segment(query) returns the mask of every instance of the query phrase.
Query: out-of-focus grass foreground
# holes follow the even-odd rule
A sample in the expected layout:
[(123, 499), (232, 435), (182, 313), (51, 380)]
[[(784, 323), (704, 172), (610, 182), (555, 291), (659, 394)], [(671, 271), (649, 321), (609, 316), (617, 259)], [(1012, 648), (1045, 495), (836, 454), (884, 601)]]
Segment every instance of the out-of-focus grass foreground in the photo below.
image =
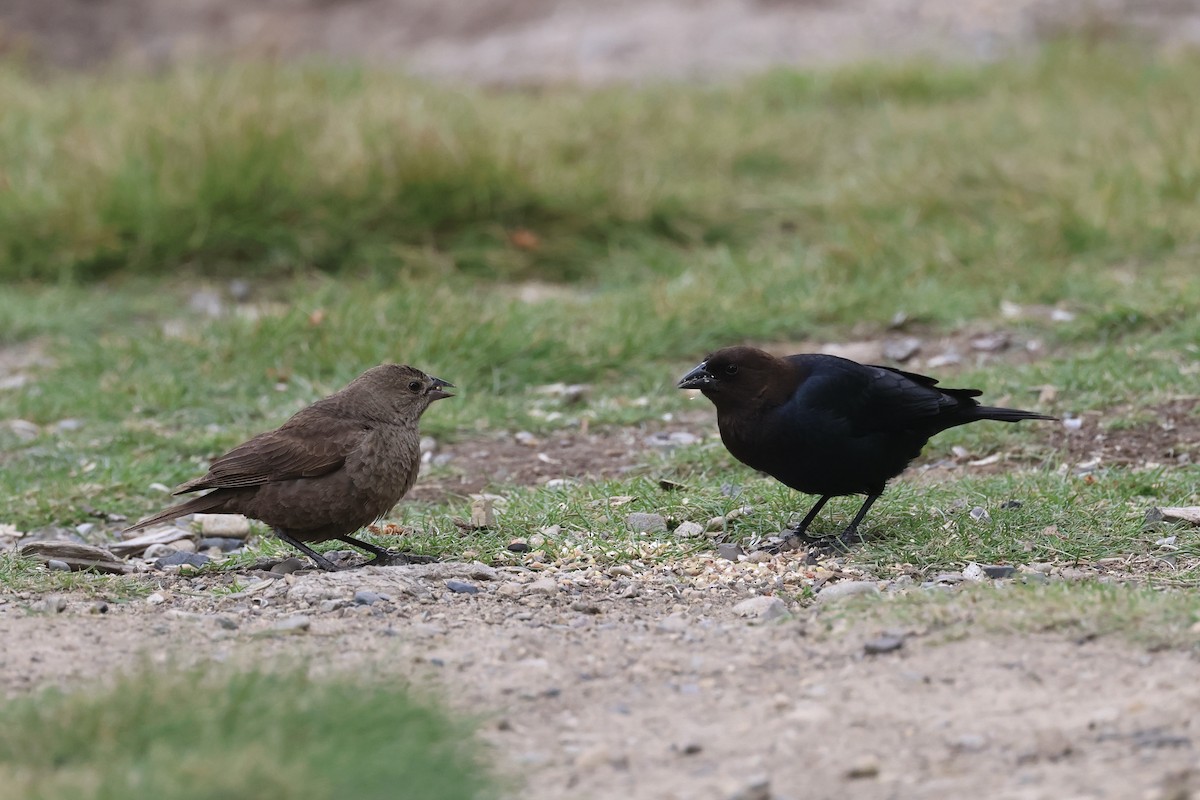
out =
[[(11, 63), (0, 70), (0, 523), (11, 534), (91, 523), (117, 538), (104, 514), (136, 518), (164, 505), (161, 490), (202, 473), (202, 463), (383, 361), (407, 362), (455, 383), (461, 393), (428, 412), (422, 430), (444, 444), (511, 433), (664, 425), (700, 409), (672, 385), (711, 348), (743, 342), (772, 346), (983, 336), (958, 357), (906, 367), (1068, 420), (1068, 425), (974, 426), (937, 437), (921, 463), (968, 457), (981, 468), (909, 473), (894, 484), (867, 520), (868, 542), (843, 558), (869, 576), (930, 578), (976, 563), (1052, 569), (1104, 564), (1104, 586), (1085, 579), (1043, 599), (1053, 612), (1086, 607), (1099, 627), (1147, 633), (1172, 646), (1194, 647), (1200, 538), (1194, 525), (1146, 520), (1150, 508), (1200, 506), (1195, 460), (1200, 370), (1200, 57), (1064, 43), (1030, 58), (973, 67), (926, 63), (769, 74), (714, 85), (592, 89), (488, 90), (422, 83), (382, 69), (289, 65), (170, 69), (159, 74), (46, 75)], [(388, 519), (412, 528), (407, 545), (446, 560), (520, 561), (505, 546), (553, 524), (577, 532), (569, 543), (544, 542), (550, 558), (587, 550), (606, 564), (653, 564), (712, 551), (715, 539), (627, 530), (626, 510), (701, 521), (749, 505), (722, 536), (744, 544), (777, 532), (810, 501), (736, 464), (712, 437), (629, 460), (634, 468), (614, 480), (486, 487), (507, 499), (493, 528), (464, 534), (453, 519), (470, 515), (466, 496), (402, 503)], [(362, 747), (337, 676), (310, 682), (281, 677), (306, 703), (279, 719), (307, 744), (300, 781), (261, 767), (287, 749), (266, 724), (231, 769), (221, 796), (390, 796), (386, 765), (440, 764), (422, 798), (486, 795), (474, 750), (459, 751), (460, 729), (407, 699), (367, 704), (375, 750)], [(213, 796), (180, 788), (204, 780), (202, 763), (129, 762), (103, 732), (143, 725), (123, 704), (175, 715), (213, 747), (243, 714), (169, 702), (172, 676), (162, 686), (112, 687), (109, 702), (18, 701), (21, 730), (0, 735), (0, 796)], [(131, 599), (154, 589), (153, 575), (103, 579), (50, 571), (7, 550), (0, 557), (0, 589), (30, 608), (37, 593), (87, 591)], [(257, 676), (234, 675), (203, 690), (221, 698), (267, 692)], [(30, 747), (90, 724), (77, 748), (42, 759)], [(1095, 456), (1075, 437), (1122, 437), (1128, 457)], [(818, 525), (835, 532), (858, 503), (834, 501)], [(324, 702), (347, 749), (317, 736)], [(189, 734), (165, 725), (155, 747), (183, 746)], [(285, 549), (266, 538), (237, 567)], [(1000, 330), (1021, 352), (984, 359), (1005, 346), (985, 337)], [(544, 391), (557, 384), (588, 384), (582, 398)], [(1028, 620), (1031, 594), (1021, 594), (1019, 619)], [(428, 735), (387, 738), (416, 724)]]

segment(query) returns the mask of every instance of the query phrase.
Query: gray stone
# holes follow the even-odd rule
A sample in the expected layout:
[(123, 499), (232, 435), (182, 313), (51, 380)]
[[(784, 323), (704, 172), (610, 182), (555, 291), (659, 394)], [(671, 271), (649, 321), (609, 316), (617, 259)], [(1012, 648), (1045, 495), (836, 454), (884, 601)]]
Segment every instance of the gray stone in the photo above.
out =
[(736, 562), (740, 556), (745, 553), (737, 543), (721, 543), (716, 547), (717, 557)]
[(305, 615), (297, 615), (282, 620), (271, 626), (271, 631), (278, 633), (298, 633), (308, 631), (311, 625), (311, 619)]
[(889, 339), (883, 343), (883, 355), (887, 358), (902, 363), (909, 360), (919, 352), (921, 345), (920, 339), (913, 337), (905, 337), (896, 339)]
[(250, 520), (239, 514), (195, 514), (193, 520), (200, 525), (202, 534), (207, 537), (237, 538), (244, 539), (248, 537), (251, 531)]
[(150, 560), (157, 560), (172, 555), (178, 551), (165, 544), (152, 544), (144, 550), (143, 557)]
[(553, 595), (557, 594), (559, 590), (557, 583), (553, 578), (543, 578), (530, 583), (525, 587), (526, 593), (530, 594)]
[(40, 610), (45, 612), (54, 614), (61, 613), (67, 609), (67, 602), (65, 598), (55, 595), (49, 595), (44, 598), (39, 605)]
[(63, 561), (56, 559), (49, 559), (46, 563), (47, 568), (52, 571), (70, 571), (71, 569), (70, 565)]
[(771, 620), (786, 615), (787, 611), (786, 604), (777, 597), (769, 596), (756, 596), (742, 601), (733, 606), (733, 612), (739, 616), (765, 620)]
[(520, 539), (516, 539), (507, 544), (507, 549), (512, 552), (521, 553), (527, 552), (531, 550), (531, 548), (527, 541)]
[(851, 596), (869, 594), (878, 594), (880, 588), (874, 581), (842, 581), (824, 587), (816, 596), (818, 602), (829, 602), (843, 599)]
[(884, 634), (864, 643), (864, 652), (868, 655), (878, 655), (896, 651), (903, 647), (904, 641), (904, 637), (899, 635), (894, 635)]
[(1015, 575), (1017, 571), (1015, 567), (1010, 565), (983, 565), (982, 568), (984, 574), (991, 579), (999, 579), (1010, 578)]
[(675, 528), (674, 534), (682, 538), (694, 538), (703, 536), (705, 532), (705, 527), (697, 522), (691, 521), (684, 521)]
[(656, 513), (634, 512), (626, 515), (625, 522), (628, 529), (635, 532), (650, 533), (667, 532), (666, 518), (662, 515)]
[(357, 590), (352, 598), (355, 605), (364, 605), (369, 606), (381, 601), (387, 599), (384, 595), (368, 590)]
[(162, 569), (163, 567), (175, 565), (192, 567), (198, 569), (208, 564), (211, 559), (206, 555), (198, 553), (192, 553), (176, 551), (168, 555), (157, 559), (154, 563), (155, 568)]
[(454, 593), (471, 594), (476, 594), (480, 591), (478, 587), (471, 583), (454, 579), (449, 579), (445, 584), (447, 589)]
[(231, 552), (240, 548), (245, 544), (244, 540), (236, 538), (224, 537), (206, 537), (199, 540), (198, 545), (198, 549), (202, 551), (212, 549), (216, 549), (223, 553)]
[(730, 795), (729, 800), (773, 800), (773, 795), (770, 782), (767, 778), (758, 777), (753, 779), (745, 786), (741, 789)]
[(284, 575), (291, 574), (308, 566), (308, 562), (296, 557), (290, 557), (272, 566), (270, 570), (271, 574)]

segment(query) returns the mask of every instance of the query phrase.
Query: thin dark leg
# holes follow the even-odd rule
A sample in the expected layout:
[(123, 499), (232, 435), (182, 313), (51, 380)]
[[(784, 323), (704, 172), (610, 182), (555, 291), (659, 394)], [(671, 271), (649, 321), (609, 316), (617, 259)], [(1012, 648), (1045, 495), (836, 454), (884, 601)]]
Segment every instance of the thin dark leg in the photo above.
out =
[(865, 517), (871, 507), (874, 503), (881, 495), (881, 493), (869, 494), (851, 522), (838, 538), (844, 544), (849, 544), (859, 540), (857, 528), (860, 523)]
[(805, 537), (808, 528), (825, 505), (831, 499), (832, 495), (826, 495), (820, 497), (797, 527), (793, 530), (793, 535), (800, 537)]
[(282, 530), (274, 527), (273, 531), (282, 541), (300, 551), (306, 555), (315, 562), (318, 567), (326, 571), (338, 571), (338, 567), (326, 558), (299, 541), (294, 539)]
[(366, 564), (380, 563), (385, 564), (431, 563), (435, 560), (431, 557), (396, 552), (385, 549), (347, 535), (342, 535), (335, 538), (372, 553), (375, 558)]
[(786, 532), (782, 541), (766, 549), (770, 552), (777, 552), (797, 548), (801, 543), (808, 544), (824, 541), (824, 537), (811, 537), (805, 532), (819, 513), (832, 496), (826, 495), (819, 498), (796, 528)]

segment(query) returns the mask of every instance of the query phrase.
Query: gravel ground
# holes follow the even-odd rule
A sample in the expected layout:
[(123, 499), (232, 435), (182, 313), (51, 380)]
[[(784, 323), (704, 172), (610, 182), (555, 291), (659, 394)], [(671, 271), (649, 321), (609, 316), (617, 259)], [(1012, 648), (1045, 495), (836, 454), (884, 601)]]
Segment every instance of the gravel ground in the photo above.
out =
[[(811, 564), (798, 555), (730, 560), (714, 554), (659, 568), (489, 567), (464, 564), (369, 568), (334, 574), (259, 572), (184, 579), (169, 571), (145, 573), (157, 591), (127, 603), (81, 595), (0, 594), (0, 687), (10, 696), (51, 684), (75, 688), (143, 663), (310, 661), (313, 668), (413, 680), (481, 719), (502, 770), (522, 782), (519, 798), (781, 800), (836, 798), (1091, 798), (1183, 800), (1200, 792), (1195, 722), (1200, 716), (1195, 653), (1148, 650), (1113, 637), (1075, 641), (1056, 634), (1018, 635), (978, 629), (885, 629), (847, 621), (838, 611), (854, 593), (958, 590), (981, 575), (946, 575), (929, 589), (903, 580), (881, 583), (836, 561)], [(114, 60), (154, 65), (201, 56), (318, 56), (392, 63), (438, 78), (504, 84), (724, 78), (778, 64), (824, 64), (922, 54), (942, 58), (993, 59), (1068, 30), (1099, 38), (1126, 29), (1171, 47), (1200, 41), (1200, 3), (1190, 0), (794, 0), (500, 0), (466, 5), (430, 0), (256, 0), (107, 0), (8, 0), (0, 5), (0, 47), (75, 69)], [(1171, 424), (1105, 432), (1093, 417), (1060, 434), (1064, 453), (1141, 463), (1193, 456), (1196, 429), (1195, 398), (1163, 407)], [(546, 476), (528, 465), (534, 448), (515, 438), (447, 445), (453, 464), (417, 488), (426, 499), (478, 489), (498, 462), (515, 481), (538, 483)], [(622, 464), (595, 460), (596, 442), (581, 434), (562, 434), (553, 453), (580, 475), (618, 474)], [(0, 376), (17, 387), (38, 352), (0, 351)], [(1030, 568), (1003, 581), (1105, 578), (1101, 566), (1072, 572)], [(804, 608), (770, 595), (777, 588), (817, 590), (818, 602)], [(620, 432), (619, 454), (647, 433)], [(940, 466), (917, 477), (939, 480)]]

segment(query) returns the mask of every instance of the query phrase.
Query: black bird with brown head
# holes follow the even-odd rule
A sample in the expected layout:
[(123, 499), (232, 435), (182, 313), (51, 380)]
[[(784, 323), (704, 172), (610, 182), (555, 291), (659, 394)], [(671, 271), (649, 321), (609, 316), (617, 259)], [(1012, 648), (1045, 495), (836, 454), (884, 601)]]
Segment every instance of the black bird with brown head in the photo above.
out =
[(974, 389), (941, 389), (933, 378), (887, 367), (866, 365), (831, 355), (805, 354), (777, 357), (754, 347), (736, 346), (715, 351), (679, 381), (678, 389), (697, 389), (715, 405), (722, 442), (736, 459), (801, 492), (820, 497), (794, 532), (803, 538), (810, 524), (826, 503), (834, 496), (862, 494), (867, 498), (841, 536), (843, 542), (854, 539), (858, 526), (891, 479), (904, 470), (933, 435), (949, 428), (981, 420), (1013, 422), (1030, 419), (1053, 420), (1051, 416), (1016, 409), (982, 406), (974, 399), (982, 393)]

